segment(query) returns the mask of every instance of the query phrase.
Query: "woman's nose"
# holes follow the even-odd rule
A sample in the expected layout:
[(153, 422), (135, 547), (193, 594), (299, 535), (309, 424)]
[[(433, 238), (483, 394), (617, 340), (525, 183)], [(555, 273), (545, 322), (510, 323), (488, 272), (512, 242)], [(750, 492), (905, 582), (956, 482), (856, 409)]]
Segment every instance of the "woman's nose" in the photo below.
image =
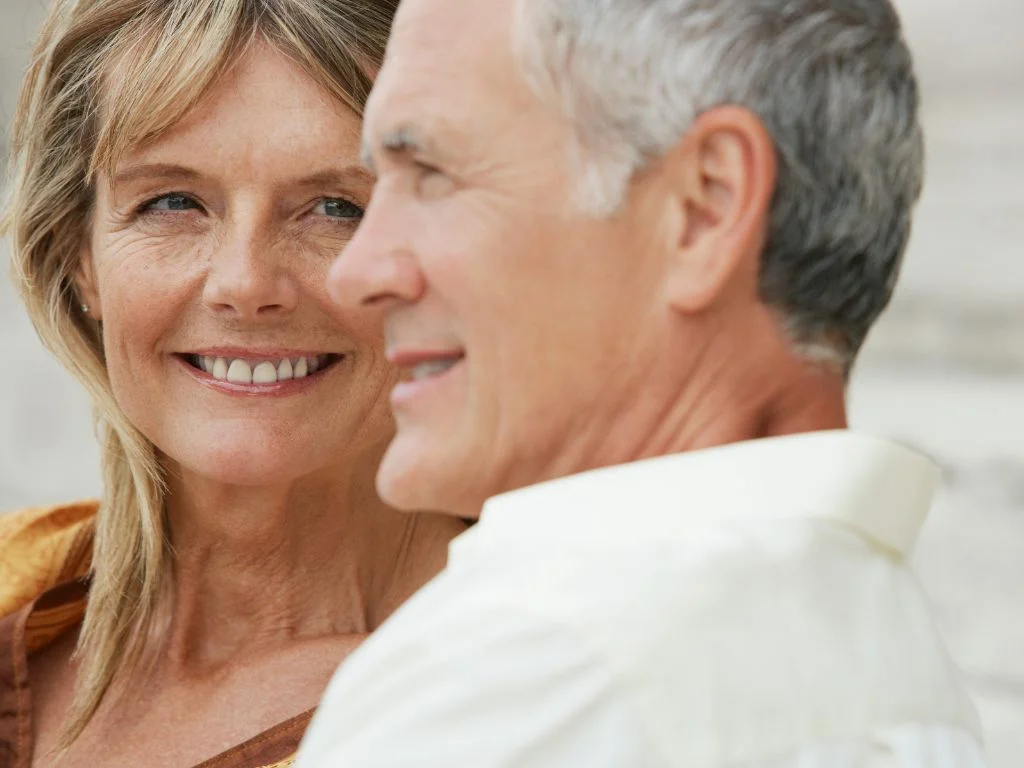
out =
[(204, 291), (204, 301), (214, 310), (242, 318), (255, 318), (268, 315), (286, 313), (295, 309), (298, 301), (298, 288), (290, 272), (289, 255), (283, 248), (265, 233), (253, 231), (235, 232), (230, 241), (222, 243), (211, 259)]

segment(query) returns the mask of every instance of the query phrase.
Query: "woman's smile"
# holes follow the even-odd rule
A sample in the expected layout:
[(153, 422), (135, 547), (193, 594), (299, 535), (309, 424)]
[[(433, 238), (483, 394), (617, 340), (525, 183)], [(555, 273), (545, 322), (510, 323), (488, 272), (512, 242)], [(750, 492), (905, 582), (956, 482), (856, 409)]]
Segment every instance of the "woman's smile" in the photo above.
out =
[(232, 348), (210, 348), (173, 356), (184, 364), (190, 373), (205, 385), (230, 394), (244, 393), (248, 394), (281, 395), (293, 394), (304, 390), (308, 384), (321, 379), (331, 369), (343, 361), (347, 355), (340, 353), (297, 351), (263, 351)]

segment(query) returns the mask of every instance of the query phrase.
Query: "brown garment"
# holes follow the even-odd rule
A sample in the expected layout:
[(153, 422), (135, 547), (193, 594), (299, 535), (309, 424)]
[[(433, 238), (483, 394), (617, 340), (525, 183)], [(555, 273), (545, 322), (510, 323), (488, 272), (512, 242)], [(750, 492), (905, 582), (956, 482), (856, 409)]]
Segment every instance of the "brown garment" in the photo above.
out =
[[(52, 508), (38, 508), (0, 516), (0, 768), (29, 768), (32, 760), (32, 711), (28, 657), (78, 625), (84, 616), (87, 592), (87, 573), (91, 562), (92, 542), (92, 523), (96, 510), (95, 502)], [(286, 768), (293, 765), (296, 751), (313, 713), (313, 709), (286, 720), (224, 752), (201, 763), (194, 768)]]

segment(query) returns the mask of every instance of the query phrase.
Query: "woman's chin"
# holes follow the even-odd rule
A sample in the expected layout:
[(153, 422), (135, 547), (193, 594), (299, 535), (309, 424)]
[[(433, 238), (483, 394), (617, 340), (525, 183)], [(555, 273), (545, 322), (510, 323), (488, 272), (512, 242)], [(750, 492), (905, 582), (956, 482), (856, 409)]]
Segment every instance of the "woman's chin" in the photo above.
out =
[[(374, 453), (374, 446), (365, 446), (353, 426), (337, 419), (315, 422), (301, 419), (290, 425), (279, 420), (257, 419), (206, 421), (184, 419), (165, 430), (153, 430), (147, 435), (171, 463), (183, 482), (192, 479), (231, 486), (260, 487), (279, 487), (321, 474), (327, 479), (341, 475), (364, 455)], [(375, 473), (376, 463), (365, 471)]]
[(314, 457), (297, 455), (293, 452), (284, 451), (256, 450), (251, 445), (234, 451), (196, 452), (191, 455), (177, 459), (171, 457), (178, 466), (181, 479), (185, 482), (193, 479), (201, 483), (211, 483), (228, 486), (251, 487), (272, 487), (290, 484), (314, 473), (324, 463), (315, 461)]

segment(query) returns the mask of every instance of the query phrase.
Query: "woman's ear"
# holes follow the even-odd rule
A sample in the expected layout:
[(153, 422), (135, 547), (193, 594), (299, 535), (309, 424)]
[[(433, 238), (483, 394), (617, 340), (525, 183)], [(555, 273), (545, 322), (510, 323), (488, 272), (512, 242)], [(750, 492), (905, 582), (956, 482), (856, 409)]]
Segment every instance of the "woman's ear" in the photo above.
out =
[(74, 283), (81, 311), (90, 318), (98, 322), (102, 320), (102, 309), (91, 245), (87, 237), (80, 250), (79, 265), (74, 277)]
[(746, 108), (724, 106), (711, 109), (699, 117), (674, 151), (676, 203), (680, 208), (681, 222), (669, 283), (669, 298), (674, 308), (683, 313), (698, 313), (707, 309), (741, 280), (756, 280), (766, 236), (777, 171), (774, 143), (760, 119)]

